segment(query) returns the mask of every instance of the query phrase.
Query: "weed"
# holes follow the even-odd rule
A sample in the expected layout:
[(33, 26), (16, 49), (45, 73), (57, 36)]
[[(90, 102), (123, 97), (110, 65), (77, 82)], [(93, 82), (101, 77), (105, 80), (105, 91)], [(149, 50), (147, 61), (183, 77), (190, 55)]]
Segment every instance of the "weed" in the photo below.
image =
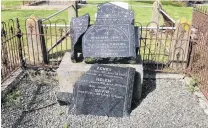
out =
[(66, 122), (64, 125), (64, 128), (69, 128), (69, 126)]
[(188, 88), (191, 93), (192, 91), (192, 93), (198, 90), (197, 86), (198, 82), (198, 80), (196, 79), (191, 79), (189, 86), (188, 87), (190, 88)]
[(60, 116), (64, 114), (64, 112), (62, 111), (60, 112), (59, 113)]
[(20, 91), (18, 89), (14, 89), (14, 91), (13, 89), (10, 93), (9, 92), (3, 100), (3, 102), (4, 102), (6, 106), (15, 105), (19, 105), (21, 102), (21, 98), (22, 98), (20, 94)]

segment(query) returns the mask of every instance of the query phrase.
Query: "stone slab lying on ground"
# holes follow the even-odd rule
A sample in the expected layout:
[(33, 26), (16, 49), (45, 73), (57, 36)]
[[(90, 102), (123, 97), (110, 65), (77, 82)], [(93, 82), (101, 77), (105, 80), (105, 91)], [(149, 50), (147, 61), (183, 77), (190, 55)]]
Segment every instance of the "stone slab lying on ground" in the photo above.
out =
[(82, 114), (87, 115), (108, 116), (113, 117), (123, 117), (128, 116), (130, 115), (132, 98), (133, 89), (134, 83), (135, 69), (130, 67), (120, 67), (104, 65), (100, 65), (96, 64), (96, 65), (91, 66), (90, 70), (89, 70), (83, 75), (81, 77), (75, 84), (73, 92), (73, 109), (71, 109), (73, 114), (80, 115)]
[[(71, 56), (69, 52), (66, 52), (57, 70), (58, 77), (59, 83), (59, 88), (60, 88), (59, 92), (64, 92), (73, 93), (73, 89), (74, 85), (84, 73), (88, 71), (92, 65), (90, 64), (85, 64), (84, 62), (80, 63), (73, 63), (71, 60)], [(143, 67), (140, 60), (140, 62), (137, 64), (105, 64), (108, 65), (122, 67), (131, 67), (136, 69), (135, 82), (133, 95), (133, 99), (136, 100), (140, 99), (141, 95), (141, 91), (143, 80)]]

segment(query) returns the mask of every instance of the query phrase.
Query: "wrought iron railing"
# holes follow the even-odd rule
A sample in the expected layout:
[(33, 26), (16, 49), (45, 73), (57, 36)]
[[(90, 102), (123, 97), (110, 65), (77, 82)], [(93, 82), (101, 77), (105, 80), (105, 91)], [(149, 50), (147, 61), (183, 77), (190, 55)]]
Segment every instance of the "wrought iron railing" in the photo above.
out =
[[(3, 74), (7, 74), (7, 70), (11, 71), (10, 67), (17, 67), (21, 66), (22, 61), (26, 67), (49, 67), (53, 68), (58, 67), (59, 63), (60, 63), (65, 52), (70, 50), (71, 45), (70, 40), (70, 31), (69, 26), (65, 20), (57, 20), (53, 21), (53, 25), (49, 18), (47, 21), (47, 24), (42, 23), (42, 19), (38, 19), (28, 18), (25, 23), (26, 28), (23, 33), (20, 33), (20, 28), (17, 35), (17, 27), (15, 26), (9, 27), (13, 29), (7, 29), (7, 33), (6, 37), (4, 34), (5, 25), (2, 29), (2, 49), (2, 61), (5, 68), (6, 61), (5, 56), (9, 56), (9, 60), (12, 66), (7, 67), (2, 70), (5, 70)], [(137, 27), (138, 33), (137, 37), (139, 45), (138, 53), (141, 57), (145, 68), (145, 70), (168, 71), (183, 71), (186, 67), (188, 60), (187, 55), (188, 57), (189, 33), (189, 26), (187, 25), (188, 30), (184, 30), (184, 27), (186, 24), (181, 24), (177, 27), (160, 27), (156, 25), (158, 27), (152, 27), (149, 25), (157, 23), (151, 22), (147, 25), (143, 27), (139, 22), (135, 23), (135, 27)], [(12, 45), (4, 45), (10, 43), (15, 44), (14, 49)], [(16, 59), (19, 63), (14, 63)], [(12, 52), (7, 54), (6, 51)], [(20, 52), (23, 55), (19, 55)], [(3, 21), (2, 24), (5, 24)], [(22, 56), (22, 58), (18, 57)]]
[(193, 43), (192, 47), (191, 64), (190, 62), (191, 73), (194, 77), (198, 79), (201, 90), (208, 95), (208, 51), (207, 53), (208, 45), (208, 12), (206, 8), (202, 7), (195, 7), (193, 13), (193, 17), (192, 21), (193, 29), (192, 43)]
[(16, 21), (11, 19), (6, 23), (7, 22), (1, 22), (1, 47), (2, 45), (1, 52), (1, 79), (3, 80), (8, 77), (11, 73), (15, 71), (19, 68), (24, 65), (22, 51), (21, 36), (22, 36), (18, 19)]
[[(62, 19), (52, 18), (69, 8), (74, 8), (77, 17), (77, 8), (72, 6), (68, 7), (46, 18), (40, 19), (33, 18), (31, 17), (26, 19), (24, 26), (20, 27), (18, 21), (16, 27), (14, 24), (13, 26), (9, 25), (12, 30), (4, 27), (2, 29), (2, 45), (6, 50), (2, 49), (2, 61), (7, 55), (10, 57), (10, 64), (16, 64), (15, 67), (21, 67), (34, 68), (44, 67), (57, 68), (62, 59), (65, 52), (70, 50), (71, 46), (70, 35), (70, 30), (69, 21)], [(136, 21), (134, 25), (137, 29), (138, 33), (136, 37), (139, 45), (138, 54), (142, 59), (145, 70), (158, 71), (176, 72), (185, 70), (189, 61), (189, 57), (190, 53), (189, 49), (190, 43), (190, 27), (187, 23), (182, 24), (178, 23), (177, 27), (170, 22), (168, 27), (164, 25), (158, 25), (157, 23), (153, 22), (143, 25)], [(18, 55), (17, 52), (14, 57), (11, 57), (14, 54), (9, 54), (4, 51), (13, 51), (13, 46), (4, 46), (6, 44), (12, 44), (8, 38), (16, 39), (12, 42), (18, 47), (14, 50), (18, 51)], [(7, 68), (2, 68), (2, 70), (5, 70), (2, 77), (3, 79), (15, 69), (10, 69), (11, 66), (5, 65), (6, 61), (1, 64)], [(15, 60), (18, 60), (18, 63), (11, 63)], [(6, 30), (11, 35), (5, 34), (5, 30)], [(6, 24), (4, 21), (2, 24)], [(10, 22), (14, 20), (10, 20)]]

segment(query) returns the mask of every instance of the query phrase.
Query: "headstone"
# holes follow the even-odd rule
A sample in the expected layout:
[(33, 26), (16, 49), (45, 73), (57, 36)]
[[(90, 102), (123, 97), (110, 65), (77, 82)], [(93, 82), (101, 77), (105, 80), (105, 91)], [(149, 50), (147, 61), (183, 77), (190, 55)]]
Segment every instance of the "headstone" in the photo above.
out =
[(125, 9), (129, 9), (129, 4), (125, 2), (109, 2), (111, 3), (121, 7)]
[(78, 56), (79, 51), (81, 54), (82, 50), (82, 37), (84, 33), (85, 33), (89, 26), (90, 21), (90, 17), (89, 14), (85, 14), (85, 15), (78, 17), (76, 17), (72, 18), (70, 26), (71, 36), (71, 59), (76, 62), (77, 62)]
[[(134, 30), (132, 30), (132, 25), (130, 24), (123, 24), (119, 25), (94, 25), (89, 28), (83, 37), (83, 45), (82, 43), (83, 51), (83, 55), (86, 61), (89, 58), (96, 61), (97, 63), (100, 59), (102, 63), (106, 63), (103, 61), (116, 62), (119, 57), (121, 61), (122, 60), (126, 61), (128, 60), (135, 59), (136, 57), (135, 45), (135, 41), (133, 37), (134, 35)], [(122, 63), (126, 63), (128, 62), (124, 62)]]
[[(111, 6), (116, 5), (116, 6), (124, 9), (127, 10), (129, 9), (129, 7), (128, 3), (124, 2), (109, 2), (111, 3), (100, 4), (102, 5), (98, 6), (98, 9), (100, 9), (100, 6), (104, 5)], [(97, 17), (97, 13), (95, 13), (95, 20)]]
[(83, 51), (83, 55), (85, 59), (85, 62), (90, 63), (135, 63), (136, 55), (136, 38), (134, 26), (134, 15), (133, 11), (124, 9), (124, 8), (118, 6), (110, 3), (104, 3), (106, 4), (99, 5), (98, 8), (98, 13), (95, 25), (91, 26), (87, 31), (83, 37), (83, 45), (82, 43)]
[(162, 5), (161, 4), (159, 0), (157, 0), (153, 3), (152, 12), (152, 22), (155, 22), (151, 24), (151, 27), (159, 27), (160, 17), (159, 7), (160, 9)]
[(102, 4), (98, 6), (97, 19), (127, 19), (132, 23), (134, 19), (134, 12), (132, 10), (128, 10), (113, 4), (109, 3), (104, 3), (106, 4)]
[[(85, 73), (91, 68), (92, 64), (87, 64), (83, 62), (79, 63), (73, 63), (71, 59), (71, 55), (70, 52), (66, 52), (57, 70), (57, 74), (59, 83), (59, 88), (57, 91), (57, 100), (58, 100), (60, 104), (69, 104), (70, 102), (70, 100), (68, 100), (72, 97), (68, 97), (73, 93), (73, 89), (75, 84), (81, 77), (84, 73)], [(127, 67), (131, 67), (136, 69), (135, 81), (134, 85), (133, 94), (133, 100), (136, 101), (140, 99), (141, 97), (142, 88), (143, 78), (143, 68), (142, 63), (141, 61), (136, 64), (106, 64), (110, 66)]]
[(81, 114), (88, 115), (106, 116), (115, 117), (121, 117), (128, 116), (130, 113), (131, 109), (131, 105), (133, 90), (134, 78), (135, 74), (135, 70), (134, 68), (126, 67), (128, 68), (110, 66), (104, 65), (93, 65), (76, 83), (74, 87), (73, 96), (73, 113), (77, 115)]

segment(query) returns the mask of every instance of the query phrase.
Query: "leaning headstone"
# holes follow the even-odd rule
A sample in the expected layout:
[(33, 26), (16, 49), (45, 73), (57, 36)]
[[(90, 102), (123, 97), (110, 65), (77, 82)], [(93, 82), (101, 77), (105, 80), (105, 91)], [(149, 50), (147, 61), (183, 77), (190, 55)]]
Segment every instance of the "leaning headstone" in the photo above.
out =
[(93, 65), (76, 83), (74, 87), (73, 96), (73, 106), (72, 113), (76, 115), (84, 114), (85, 115), (109, 116), (112, 117), (124, 117), (129, 115), (131, 110), (131, 105), (133, 90), (134, 79), (135, 73), (135, 69), (133, 68), (128, 67), (126, 68), (118, 67), (103, 65)]
[(89, 14), (85, 14), (85, 15), (78, 17), (76, 17), (72, 18), (70, 26), (71, 36), (71, 59), (76, 62), (77, 62), (78, 57), (78, 53), (81, 53), (82, 51), (82, 37), (84, 33), (85, 33), (89, 26), (90, 21), (90, 17)]
[(120, 25), (94, 25), (89, 28), (83, 37), (83, 41), (82, 45), (83, 51), (83, 55), (85, 59), (85, 62), (92, 63), (130, 63), (130, 61), (132, 61), (136, 59), (135, 43), (134, 37), (133, 39), (134, 33), (132, 29), (132, 25), (130, 24), (122, 24)]
[(155, 22), (151, 24), (151, 27), (159, 27), (160, 18), (160, 14), (159, 7), (160, 9), (162, 5), (161, 4), (159, 0), (157, 0), (153, 3), (152, 12), (152, 22)]

